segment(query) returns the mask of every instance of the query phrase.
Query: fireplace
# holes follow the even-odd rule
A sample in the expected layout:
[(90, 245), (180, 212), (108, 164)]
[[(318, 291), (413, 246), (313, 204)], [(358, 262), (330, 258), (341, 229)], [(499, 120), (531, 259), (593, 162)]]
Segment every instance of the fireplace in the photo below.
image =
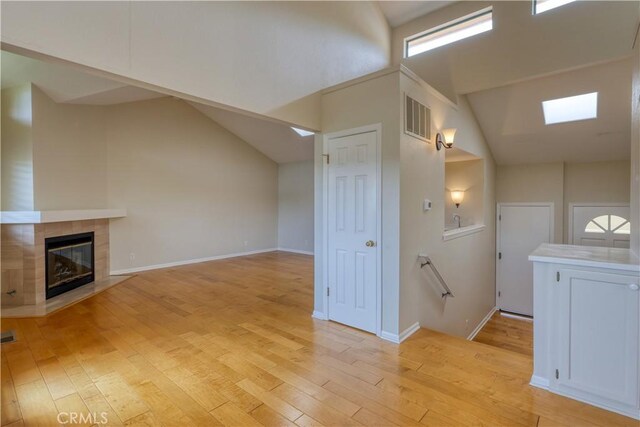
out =
[(48, 299), (94, 281), (95, 277), (94, 266), (94, 232), (83, 233), (49, 238), (45, 238), (45, 265), (46, 287), (46, 298)]

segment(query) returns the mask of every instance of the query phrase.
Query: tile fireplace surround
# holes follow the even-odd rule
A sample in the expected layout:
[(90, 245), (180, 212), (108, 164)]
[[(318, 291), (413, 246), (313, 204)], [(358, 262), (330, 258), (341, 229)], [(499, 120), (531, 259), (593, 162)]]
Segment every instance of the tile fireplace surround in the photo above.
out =
[[(109, 262), (109, 217), (118, 217), (125, 216), (123, 211), (100, 218), (96, 218), (96, 211), (85, 211), (85, 214), (79, 214), (80, 211), (48, 211), (56, 213), (48, 216), (52, 222), (47, 221), (45, 212), (21, 220), (11, 213), (2, 211), (1, 240), (1, 287), (3, 307), (42, 305), (46, 300), (45, 255), (45, 238), (90, 232), (94, 232), (95, 276), (96, 282), (109, 278), (110, 267)], [(64, 212), (75, 215), (60, 215)], [(16, 292), (9, 296), (10, 291)]]

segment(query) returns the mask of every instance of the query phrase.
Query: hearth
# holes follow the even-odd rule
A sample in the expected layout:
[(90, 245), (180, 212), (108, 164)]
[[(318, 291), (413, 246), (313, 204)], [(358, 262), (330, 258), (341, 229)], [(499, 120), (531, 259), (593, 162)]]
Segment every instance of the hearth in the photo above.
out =
[(46, 286), (46, 299), (50, 298), (89, 283), (95, 281), (94, 262), (94, 232), (83, 233), (49, 238), (45, 238), (45, 264)]

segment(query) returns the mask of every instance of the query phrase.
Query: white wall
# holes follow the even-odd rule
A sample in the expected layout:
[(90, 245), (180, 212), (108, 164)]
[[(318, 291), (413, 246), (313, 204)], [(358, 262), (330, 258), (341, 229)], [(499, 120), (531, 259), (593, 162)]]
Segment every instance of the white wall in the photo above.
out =
[(101, 209), (107, 207), (107, 181), (106, 108), (99, 106), (57, 104), (38, 88), (33, 86), (33, 124), (34, 202), (35, 210)]
[(570, 204), (590, 202), (597, 203), (629, 203), (630, 187), (630, 166), (629, 161), (606, 161), (608, 162), (531, 164), (525, 165), (502, 165), (497, 167), (497, 202), (554, 202), (555, 243), (568, 243), (568, 217)]
[(554, 206), (554, 243), (563, 243), (563, 234), (564, 178), (564, 163), (553, 163), (516, 165), (501, 165), (497, 166), (496, 185), (496, 203), (543, 202), (552, 202)]
[[(429, 91), (400, 71), (388, 70), (324, 92), (322, 102), (323, 131), (329, 133), (377, 123), (382, 124), (382, 236), (382, 331), (392, 334), (399, 334), (416, 322), (426, 327), (460, 335), (469, 333), (494, 306), (495, 280), (494, 276), (495, 236), (493, 218), (495, 214), (494, 173), (493, 160), (465, 99), (456, 108), (434, 91)], [(443, 242), (445, 203), (444, 151), (437, 151), (433, 145), (404, 134), (401, 124), (404, 103), (403, 92), (408, 92), (415, 98), (427, 104), (432, 110), (433, 133), (445, 127), (457, 127), (456, 142), (460, 147), (484, 160), (484, 215), (488, 224), (484, 231), (465, 238)], [(417, 255), (425, 251), (430, 254), (456, 294), (456, 298), (448, 300), (444, 306), (436, 284), (426, 278), (417, 261)], [(316, 138), (316, 254), (322, 251), (322, 175), (324, 164), (322, 153), (322, 137)], [(323, 312), (322, 304), (324, 289), (321, 257), (316, 256), (316, 277), (315, 310)], [(428, 214), (422, 211), (423, 198), (430, 198), (435, 205)]]
[[(274, 248), (277, 242), (277, 165), (258, 151), (182, 101), (171, 98), (161, 98), (154, 100), (122, 104), (109, 108), (107, 136), (108, 156), (108, 197), (110, 206), (127, 208), (127, 218), (111, 221), (111, 270), (117, 270), (236, 253)], [(130, 259), (130, 253), (135, 254), (135, 260)]]
[(33, 184), (33, 169), (32, 88), (31, 83), (11, 88), (3, 89), (1, 93), (1, 153), (0, 157), (1, 163), (1, 210), (33, 210), (34, 203)]
[[(461, 96), (457, 107), (446, 101), (435, 92), (405, 75), (401, 75), (400, 100), (403, 92), (430, 107), (432, 112), (433, 134), (444, 128), (457, 128), (455, 143), (457, 147), (480, 158), (484, 166), (482, 181), (476, 184), (484, 186), (482, 204), (485, 229), (478, 233), (443, 242), (445, 206), (448, 195), (445, 191), (445, 152), (436, 150), (435, 146), (400, 133), (401, 166), (400, 243), (400, 332), (406, 329), (416, 322), (425, 327), (460, 336), (468, 336), (495, 305), (495, 165), (490, 151), (465, 97)], [(442, 300), (442, 289), (428, 269), (421, 269), (416, 256), (421, 253), (428, 254), (456, 297)], [(422, 212), (422, 198), (432, 199), (434, 208), (428, 212)]]
[(319, 128), (319, 98), (310, 95), (326, 87), (386, 67), (390, 57), (390, 29), (377, 4), (369, 2), (128, 2), (2, 2), (2, 48), (25, 49), (170, 90), (269, 116), (312, 128)]
[(111, 270), (119, 271), (224, 255), (277, 248), (278, 184), (278, 167), (276, 163), (183, 101), (168, 97), (101, 107), (93, 106), (56, 104), (34, 87), (33, 105), (34, 137), (33, 151), (35, 200), (38, 209), (126, 208), (126, 218), (112, 220), (110, 224)]
[[(463, 227), (475, 224), (480, 224), (484, 223), (484, 164), (483, 160), (467, 160), (465, 161), (451, 161), (445, 163), (445, 195), (444, 199), (445, 207), (445, 227), (457, 227), (457, 223), (453, 221), (453, 215), (460, 215), (460, 225)], [(451, 191), (458, 191), (460, 190), (464, 191), (464, 199), (458, 208), (451, 198)]]
[(278, 164), (278, 248), (288, 250), (313, 253), (314, 249), (314, 165), (313, 160)]
[[(400, 181), (398, 136), (400, 131), (400, 115), (403, 104), (399, 98), (399, 82), (398, 71), (379, 73), (376, 78), (364, 78), (344, 87), (329, 89), (322, 95), (322, 127), (324, 134), (374, 124), (382, 124), (382, 219), (382, 314), (382, 330), (394, 334), (399, 333), (399, 228), (399, 208), (400, 198), (399, 189)], [(325, 160), (323, 156), (322, 135), (316, 135), (315, 168), (315, 249), (315, 287), (314, 308), (316, 312), (325, 313), (323, 302), (324, 289), (322, 252), (323, 184), (322, 177)]]

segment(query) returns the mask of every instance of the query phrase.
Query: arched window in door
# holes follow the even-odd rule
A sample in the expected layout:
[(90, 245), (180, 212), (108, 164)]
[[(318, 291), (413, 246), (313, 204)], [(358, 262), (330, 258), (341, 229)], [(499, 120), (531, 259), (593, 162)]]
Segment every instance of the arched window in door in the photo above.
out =
[(594, 218), (587, 223), (584, 231), (587, 233), (594, 233), (603, 234), (609, 232), (615, 234), (630, 234), (630, 222), (626, 219), (617, 215), (602, 215)]

